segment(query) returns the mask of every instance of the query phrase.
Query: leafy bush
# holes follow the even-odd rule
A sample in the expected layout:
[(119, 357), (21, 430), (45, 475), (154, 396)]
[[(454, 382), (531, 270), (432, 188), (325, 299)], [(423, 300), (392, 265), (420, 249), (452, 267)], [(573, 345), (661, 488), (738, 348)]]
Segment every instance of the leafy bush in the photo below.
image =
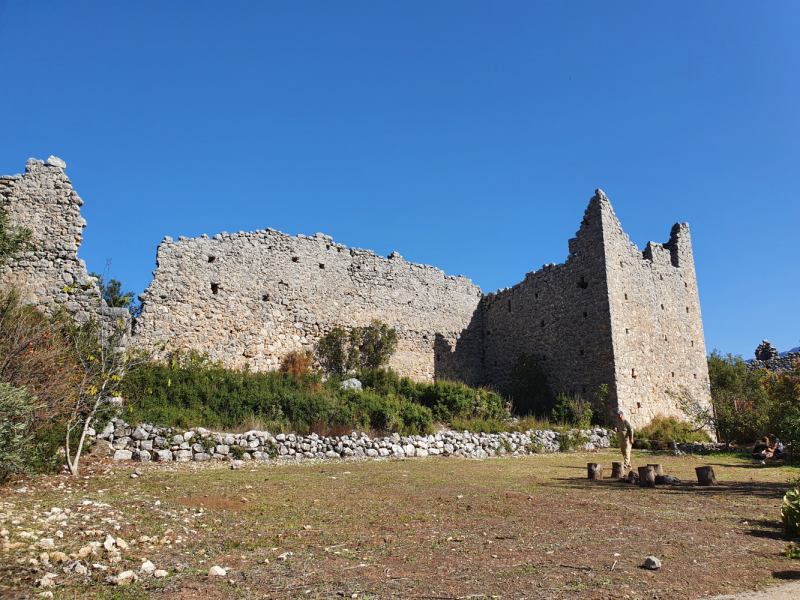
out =
[(387, 392), (340, 390), (338, 378), (333, 378), (323, 385), (320, 374), (306, 373), (294, 376), (289, 372), (252, 373), (247, 370), (227, 369), (203, 356), (192, 353), (173, 356), (168, 363), (151, 363), (122, 379), (122, 389), (130, 404), (126, 418), (133, 423), (148, 422), (162, 425), (187, 428), (197, 426), (221, 429), (234, 429), (243, 422), (258, 420), (276, 427), (308, 432), (312, 425), (319, 427), (343, 425), (408, 434), (415, 432), (426, 433), (433, 431), (433, 417), (430, 410), (393, 391), (393, 387), (405, 388), (395, 373), (376, 371), (375, 381), (388, 380)]
[(295, 376), (299, 376), (308, 374), (313, 363), (313, 353), (310, 351), (291, 351), (282, 358), (279, 371), (283, 373), (288, 373)]
[(317, 345), (317, 359), (326, 373), (334, 373), (343, 375), (355, 369), (375, 370), (387, 365), (397, 346), (397, 339), (396, 330), (383, 323), (375, 318), (366, 328), (352, 328), (348, 334), (343, 328), (335, 328), (323, 337)]
[(591, 424), (593, 412), (589, 403), (579, 395), (572, 397), (563, 394), (559, 394), (555, 401), (551, 414), (553, 420), (558, 423), (574, 425), (581, 428), (588, 428)]
[(346, 331), (340, 327), (336, 327), (320, 339), (317, 349), (317, 357), (320, 365), (326, 373), (345, 374), (355, 366), (353, 359), (350, 353), (350, 337)]
[(668, 417), (664, 415), (658, 415), (646, 426), (642, 428), (637, 436), (649, 440), (668, 441), (675, 441), (683, 443), (700, 442), (710, 442), (711, 438), (705, 430), (696, 430), (690, 423), (683, 421), (679, 421), (672, 417)]
[(33, 437), (31, 423), (34, 417), (36, 399), (25, 387), (15, 387), (5, 383), (0, 383), (0, 484), (12, 474), (28, 469), (31, 452), (31, 441)]
[(794, 488), (786, 493), (784, 497), (781, 509), (781, 515), (784, 526), (784, 531), (787, 538), (792, 539), (800, 538), (800, 489)]

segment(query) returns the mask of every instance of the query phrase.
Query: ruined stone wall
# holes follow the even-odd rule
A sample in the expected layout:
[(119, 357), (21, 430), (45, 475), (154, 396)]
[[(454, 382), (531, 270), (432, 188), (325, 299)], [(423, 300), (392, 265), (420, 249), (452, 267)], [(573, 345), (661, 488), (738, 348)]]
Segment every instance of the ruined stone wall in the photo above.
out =
[(481, 304), (484, 319), (485, 381), (501, 389), (507, 389), (511, 383), (510, 375), (514, 364), (522, 353), (539, 358), (553, 393), (591, 395), (603, 382), (613, 388), (614, 368), (604, 255), (601, 207), (599, 201), (593, 200), (587, 209), (579, 231), (569, 242), (569, 256), (563, 264), (544, 265), (541, 270), (528, 273), (522, 283), (486, 296)]
[(136, 326), (135, 344), (151, 349), (161, 342), (168, 342), (167, 349), (194, 349), (235, 368), (249, 363), (251, 370), (275, 370), (286, 352), (313, 348), (321, 337), (335, 327), (365, 326), (377, 318), (397, 330), (399, 345), (390, 367), (417, 380), (433, 380), (437, 354), (444, 354), (459, 343), (470, 351), (442, 359), (451, 369), (470, 374), (467, 364), (480, 354), (480, 336), (471, 335), (470, 327), (481, 295), (480, 289), (464, 277), (447, 276), (440, 269), (404, 261), (396, 252), (385, 258), (368, 251), (340, 245), (324, 234), (293, 237), (271, 229), (193, 238), (165, 239), (158, 249), (153, 281), (141, 297), (144, 311)]
[(672, 229), (669, 242), (665, 244), (649, 242), (642, 253), (623, 231), (608, 201), (604, 200), (604, 238), (615, 369), (615, 384), (618, 406), (626, 412), (635, 427), (641, 427), (660, 414), (684, 419), (685, 415), (674, 398), (666, 392), (687, 393), (707, 406), (710, 402), (710, 389), (701, 313), (688, 224), (676, 224)]
[(88, 276), (85, 264), (77, 255), (86, 221), (81, 217), (80, 208), (83, 203), (64, 172), (67, 164), (51, 155), (47, 162), (31, 158), (27, 162), (25, 174), (0, 176), (0, 197), (7, 201), (6, 210), (11, 224), (32, 230), (34, 246), (32, 250), (10, 260), (0, 270), (0, 281), (3, 286), (14, 285), (22, 291), (27, 302), (39, 306), (48, 313), (60, 306), (67, 307), (79, 322), (91, 318), (128, 318), (128, 310), (108, 308), (103, 300), (93, 278)]

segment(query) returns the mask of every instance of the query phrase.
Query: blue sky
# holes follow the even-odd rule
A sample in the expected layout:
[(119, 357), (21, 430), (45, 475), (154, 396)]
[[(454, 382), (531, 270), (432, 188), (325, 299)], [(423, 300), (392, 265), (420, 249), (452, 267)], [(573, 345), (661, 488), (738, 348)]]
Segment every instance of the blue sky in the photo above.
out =
[(79, 255), (97, 272), (113, 257), (112, 275), (138, 293), (150, 282), (157, 244), (164, 238), (273, 227), (291, 234), (324, 232), (340, 243), (390, 253), (469, 277), (486, 292), (515, 284), (543, 263), (562, 262), (595, 187), (605, 190), (626, 230), (638, 245), (667, 241), (672, 223), (687, 221), (691, 224), (707, 347), (749, 356), (763, 337), (785, 351), (800, 340), (798, 244), (800, 225), (800, 2), (512, 2), (508, 1), (134, 2), (0, 2), (0, 174), (20, 173), (28, 157), (59, 156), (84, 202), (83, 214), (89, 223)]

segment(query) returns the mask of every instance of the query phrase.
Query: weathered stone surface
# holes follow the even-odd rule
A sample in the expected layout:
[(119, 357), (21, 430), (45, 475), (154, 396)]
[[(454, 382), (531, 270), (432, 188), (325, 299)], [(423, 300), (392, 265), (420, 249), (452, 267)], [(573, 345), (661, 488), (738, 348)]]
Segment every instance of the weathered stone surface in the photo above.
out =
[(66, 169), (66, 163), (61, 159), (51, 155), (47, 160), (46, 165), (57, 167), (62, 169)]
[(133, 452), (126, 450), (116, 450), (113, 457), (114, 460), (131, 460)]
[[(24, 227), (32, 231), (35, 249), (11, 260), (0, 268), (0, 277), (5, 285), (15, 285), (21, 290), (25, 300), (48, 313), (65, 306), (80, 323), (91, 317), (106, 321), (119, 318), (107, 315), (102, 312), (108, 308), (94, 279), (89, 277), (84, 262), (77, 255), (86, 221), (81, 217), (80, 208), (83, 203), (64, 172), (66, 163), (53, 155), (46, 162), (32, 158), (27, 161), (25, 174), (0, 178), (0, 199), (7, 201), (7, 212), (10, 224)], [(130, 315), (124, 310), (125, 327), (129, 325)]]

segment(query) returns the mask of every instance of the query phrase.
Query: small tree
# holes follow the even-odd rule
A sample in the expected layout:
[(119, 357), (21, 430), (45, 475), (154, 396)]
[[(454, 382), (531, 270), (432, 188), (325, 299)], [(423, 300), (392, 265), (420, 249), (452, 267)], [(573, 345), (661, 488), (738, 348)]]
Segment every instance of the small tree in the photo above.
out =
[(387, 364), (397, 347), (397, 339), (396, 330), (377, 320), (373, 320), (367, 328), (352, 328), (349, 333), (341, 328), (337, 327), (332, 330), (321, 339), (317, 348), (317, 359), (325, 372), (343, 375), (354, 369), (361, 368), (368, 370), (375, 370)]
[(359, 354), (358, 359), (361, 367), (370, 370), (375, 370), (387, 364), (396, 350), (398, 341), (395, 328), (390, 328), (379, 320), (374, 319), (369, 326), (361, 330), (360, 335), (353, 336), (355, 330), (351, 330), (351, 343), (354, 348), (357, 344)]
[(786, 441), (792, 441), (794, 446), (800, 439), (800, 361), (796, 361), (794, 371), (787, 373), (773, 374), (764, 380), (766, 391), (773, 403), (771, 425), (780, 438)]
[[(130, 354), (125, 353), (124, 342), (127, 334), (125, 321), (121, 320), (115, 323), (91, 320), (71, 330), (70, 337), (77, 360), (81, 368), (75, 379), (75, 400), (68, 415), (65, 445), (66, 459), (70, 473), (74, 476), (79, 475), (79, 464), (88, 429), (101, 415), (122, 405), (123, 400), (119, 391), (123, 375), (130, 372), (147, 360), (147, 355), (141, 352)], [(71, 436), (75, 433), (80, 432), (74, 456), (71, 456), (70, 448)]]
[(344, 375), (349, 369), (349, 334), (343, 329), (337, 326), (320, 339), (317, 349), (317, 359), (325, 373), (333, 373)]
[(142, 306), (133, 291), (122, 291), (122, 285), (120, 281), (110, 277), (110, 271), (112, 259), (108, 259), (101, 276), (93, 272), (88, 275), (97, 278), (98, 282), (97, 284), (106, 303), (109, 307), (122, 308), (128, 309), (134, 319), (139, 317), (142, 310)]

